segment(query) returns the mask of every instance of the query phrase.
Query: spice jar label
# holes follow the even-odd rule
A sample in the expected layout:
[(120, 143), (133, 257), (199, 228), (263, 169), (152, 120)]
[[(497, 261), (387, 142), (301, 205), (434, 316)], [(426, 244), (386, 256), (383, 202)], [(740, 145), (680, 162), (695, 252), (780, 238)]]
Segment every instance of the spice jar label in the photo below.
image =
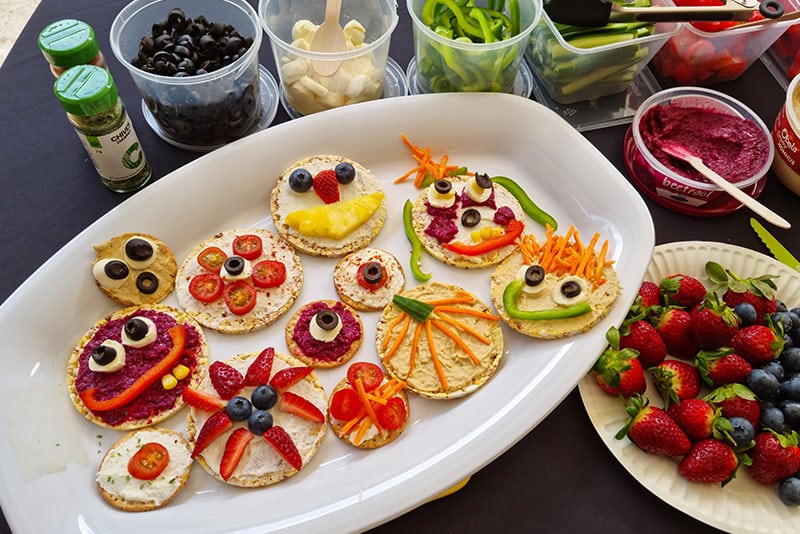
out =
[(147, 162), (137, 136), (130, 121), (126, 120), (120, 128), (108, 134), (96, 136), (77, 133), (97, 170), (105, 179), (111, 182), (117, 182), (126, 180), (140, 172)]

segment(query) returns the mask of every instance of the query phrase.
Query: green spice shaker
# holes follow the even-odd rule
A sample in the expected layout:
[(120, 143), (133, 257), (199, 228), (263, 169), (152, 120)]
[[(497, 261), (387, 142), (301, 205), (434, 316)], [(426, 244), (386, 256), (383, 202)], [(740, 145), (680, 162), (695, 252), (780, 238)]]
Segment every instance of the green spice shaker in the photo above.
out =
[(73, 19), (65, 19), (48, 24), (40, 33), (38, 39), (39, 47), (43, 55), (50, 65), (50, 69), (54, 76), (58, 77), (68, 68), (76, 65), (91, 64), (106, 68), (106, 62), (97, 42), (93, 28), (85, 22)]
[(111, 75), (106, 69), (92, 65), (79, 65), (68, 68), (55, 82), (54, 91), (70, 122), (76, 131), (105, 186), (116, 192), (131, 192), (143, 186), (150, 179), (152, 172)]

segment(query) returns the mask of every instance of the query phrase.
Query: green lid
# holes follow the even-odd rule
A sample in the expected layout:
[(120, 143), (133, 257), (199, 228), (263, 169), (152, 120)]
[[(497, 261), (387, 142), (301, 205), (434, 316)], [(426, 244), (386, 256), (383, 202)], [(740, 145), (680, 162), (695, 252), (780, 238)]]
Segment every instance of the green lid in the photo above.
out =
[(101, 113), (111, 108), (116, 104), (118, 97), (118, 91), (111, 75), (106, 69), (92, 65), (78, 65), (68, 68), (56, 81), (54, 87), (55, 94), (65, 111), (74, 115), (89, 116)]
[(50, 64), (60, 67), (68, 67), (88, 63), (99, 53), (99, 47), (92, 27), (81, 21), (73, 19), (66, 19), (51, 23), (42, 30), (38, 39), (39, 46), (45, 58)]

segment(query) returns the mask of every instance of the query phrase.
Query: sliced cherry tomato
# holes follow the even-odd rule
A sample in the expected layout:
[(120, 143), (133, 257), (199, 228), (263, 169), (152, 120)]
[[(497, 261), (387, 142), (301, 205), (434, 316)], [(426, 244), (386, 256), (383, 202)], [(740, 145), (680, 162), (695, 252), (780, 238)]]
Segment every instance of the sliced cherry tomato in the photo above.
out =
[(357, 392), (352, 389), (346, 387), (336, 391), (331, 398), (330, 412), (332, 417), (341, 421), (348, 421), (359, 415), (362, 408), (362, 403)]
[(156, 442), (148, 442), (143, 445), (130, 459), (128, 463), (128, 472), (134, 477), (141, 480), (151, 480), (155, 478), (164, 471), (169, 461), (169, 452), (164, 446)]
[(232, 246), (234, 254), (242, 257), (248, 260), (253, 260), (259, 257), (262, 253), (263, 247), (261, 238), (258, 235), (248, 234), (247, 235), (237, 236), (234, 240)]
[(218, 247), (208, 247), (200, 252), (197, 258), (197, 260), (200, 266), (207, 270), (218, 274), (227, 257), (226, 253)]
[(202, 273), (192, 278), (189, 284), (189, 292), (196, 300), (208, 303), (213, 302), (222, 296), (224, 288), (224, 283), (222, 279), (218, 274), (212, 273)]
[(237, 280), (225, 286), (223, 293), (225, 302), (232, 313), (239, 315), (244, 315), (253, 309), (256, 303), (257, 294), (255, 288), (244, 280)]
[(377, 419), (382, 428), (389, 430), (395, 430), (401, 427), (406, 420), (407, 414), (405, 403), (400, 397), (393, 397), (384, 405), (379, 407), (376, 412)]
[(378, 387), (382, 382), (384, 378), (383, 372), (378, 365), (368, 362), (358, 362), (351, 365), (348, 369), (347, 374), (347, 378), (350, 384), (355, 386), (357, 379), (360, 378), (365, 391), (369, 392)]
[(264, 260), (255, 264), (252, 269), (251, 277), (254, 285), (261, 288), (270, 288), (280, 286), (286, 279), (286, 269), (284, 263), (274, 260)]

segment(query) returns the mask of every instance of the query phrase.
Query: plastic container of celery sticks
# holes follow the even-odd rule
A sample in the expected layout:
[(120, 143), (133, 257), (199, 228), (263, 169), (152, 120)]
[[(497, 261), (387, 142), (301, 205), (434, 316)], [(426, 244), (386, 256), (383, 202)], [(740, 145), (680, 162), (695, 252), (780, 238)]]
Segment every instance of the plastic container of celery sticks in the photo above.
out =
[[(567, 104), (596, 99), (626, 91), (636, 77), (663, 45), (682, 28), (682, 23), (620, 23), (599, 28), (583, 28), (567, 27), (554, 23), (545, 11), (532, 33), (527, 56), (530, 65), (541, 85), (556, 103)], [(672, 6), (667, 0), (636, 0), (624, 4), (629, 7)]]

